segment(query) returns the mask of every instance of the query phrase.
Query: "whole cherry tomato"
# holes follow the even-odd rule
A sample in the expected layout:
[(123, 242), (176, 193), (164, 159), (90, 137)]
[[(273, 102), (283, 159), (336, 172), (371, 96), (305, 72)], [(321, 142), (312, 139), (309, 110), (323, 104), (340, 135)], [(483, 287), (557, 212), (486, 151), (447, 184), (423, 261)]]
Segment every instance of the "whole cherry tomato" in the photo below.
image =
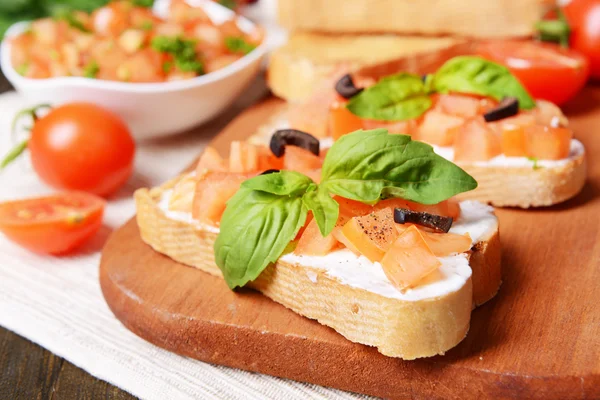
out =
[(571, 31), (569, 39), (570, 46), (584, 54), (588, 57), (590, 64), (591, 76), (596, 79), (600, 79), (600, 0), (573, 0), (562, 9), (568, 22)]
[(53, 254), (62, 254), (70, 252), (82, 244), (95, 234), (101, 226), (105, 202), (102, 198), (90, 194), (79, 192), (67, 192), (58, 195), (0, 203), (0, 231), (17, 244), (35, 252)]
[[(35, 111), (27, 110), (34, 118), (34, 124), (26, 147), (29, 149), (33, 166), (40, 178), (51, 186), (61, 189), (83, 191), (102, 196), (108, 196), (118, 190), (127, 180), (132, 172), (135, 150), (135, 145), (128, 128), (122, 120), (111, 112), (96, 105), (85, 103), (73, 103), (54, 108), (43, 117), (37, 119)], [(15, 158), (15, 154), (8, 156), (8, 162)]]
[(587, 81), (589, 73), (589, 67), (586, 58), (576, 51), (563, 48), (555, 44), (530, 41), (508, 40), (495, 40), (484, 42), (478, 46), (478, 53), (482, 56), (507, 66), (526, 88), (531, 95), (535, 98), (547, 100), (559, 105), (567, 101), (580, 91)]

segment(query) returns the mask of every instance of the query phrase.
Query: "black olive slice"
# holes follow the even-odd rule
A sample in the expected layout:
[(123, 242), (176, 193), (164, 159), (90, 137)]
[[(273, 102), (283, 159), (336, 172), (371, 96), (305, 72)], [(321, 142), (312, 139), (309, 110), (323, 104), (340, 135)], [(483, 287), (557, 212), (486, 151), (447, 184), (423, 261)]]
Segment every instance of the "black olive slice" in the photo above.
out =
[(430, 214), (425, 212), (417, 212), (401, 208), (394, 208), (394, 221), (399, 224), (412, 223), (433, 229), (439, 232), (447, 233), (450, 229), (454, 218)]
[(259, 175), (266, 175), (280, 172), (280, 170), (276, 169), (269, 169), (264, 171)]
[(492, 109), (484, 114), (484, 118), (486, 122), (491, 122), (496, 121), (513, 116), (517, 114), (519, 110), (519, 102), (517, 98), (513, 97), (505, 97), (499, 104), (498, 106)]
[(273, 154), (277, 157), (282, 157), (285, 153), (285, 145), (291, 145), (303, 148), (318, 156), (320, 151), (320, 143), (318, 139), (308, 133), (293, 129), (283, 129), (275, 132), (271, 138), (270, 144), (270, 148)]
[(339, 95), (346, 99), (349, 99), (354, 96), (363, 91), (363, 88), (358, 88), (356, 87), (350, 74), (346, 74), (339, 79), (336, 84), (335, 89)]

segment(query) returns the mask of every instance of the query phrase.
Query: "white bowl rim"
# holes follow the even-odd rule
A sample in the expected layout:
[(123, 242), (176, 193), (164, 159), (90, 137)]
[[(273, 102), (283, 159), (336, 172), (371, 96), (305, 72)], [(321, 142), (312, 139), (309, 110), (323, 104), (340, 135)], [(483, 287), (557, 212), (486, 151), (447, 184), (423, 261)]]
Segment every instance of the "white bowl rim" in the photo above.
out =
[[(227, 66), (213, 72), (193, 78), (183, 80), (151, 83), (131, 83), (72, 76), (35, 79), (23, 77), (13, 68), (10, 58), (11, 45), (10, 39), (26, 31), (32, 21), (21, 21), (10, 26), (6, 32), (4, 38), (0, 44), (0, 67), (8, 80), (16, 87), (24, 86), (35, 87), (39, 89), (45, 89), (57, 87), (78, 87), (93, 88), (118, 92), (137, 93), (163, 93), (190, 89), (210, 84), (237, 73), (263, 57), (269, 49), (269, 34), (265, 29), (265, 36), (260, 45), (246, 55)], [(255, 23), (242, 16), (237, 16), (241, 21), (249, 26), (256, 27)], [(211, 2), (211, 7), (218, 6), (231, 13), (231, 11), (215, 2)]]

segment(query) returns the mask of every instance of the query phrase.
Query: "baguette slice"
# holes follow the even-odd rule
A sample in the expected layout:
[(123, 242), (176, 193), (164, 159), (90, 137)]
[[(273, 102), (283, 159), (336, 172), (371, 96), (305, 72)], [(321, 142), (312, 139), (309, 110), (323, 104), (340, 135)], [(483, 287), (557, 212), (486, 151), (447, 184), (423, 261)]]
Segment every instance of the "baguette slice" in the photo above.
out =
[(377, 77), (404, 70), (419, 73), (431, 72), (448, 59), (459, 54), (465, 54), (471, 49), (472, 43), (459, 38), (433, 38), (390, 35), (326, 35), (314, 33), (296, 33), (291, 35), (287, 44), (275, 50), (271, 55), (268, 73), (268, 84), (274, 94), (291, 102), (301, 101), (307, 98), (328, 79), (333, 76), (339, 76), (344, 73), (365, 69), (368, 76)]
[[(333, 328), (351, 341), (374, 346), (384, 355), (406, 359), (412, 359), (442, 354), (458, 344), (467, 334), (472, 306), (485, 301), (494, 296), (500, 285), (500, 244), (497, 223), (469, 253), (472, 275), (460, 289), (442, 296), (416, 301), (408, 301), (391, 298), (344, 284), (326, 274), (322, 269), (310, 268), (280, 261), (268, 267), (250, 286), (277, 302), (298, 313)], [(154, 249), (181, 263), (198, 268), (212, 275), (223, 276), (214, 261), (213, 245), (217, 235), (214, 229), (204, 228), (190, 221), (175, 220), (167, 217), (159, 205), (165, 191), (174, 188), (184, 176), (151, 190), (141, 189), (136, 192), (137, 219), (142, 239)]]
[(278, 6), (279, 24), (293, 31), (317, 31), (335, 33), (368, 33), (389, 32), (407, 34), (438, 35), (446, 34), (475, 37), (510, 37), (529, 36), (534, 33), (534, 25), (555, 2), (550, 0), (463, 0), (459, 1), (447, 0), (327, 0), (279, 0)]
[[(478, 181), (478, 186), (475, 190), (463, 193), (456, 197), (460, 200), (475, 200), (490, 204), (496, 207), (516, 207), (525, 208), (547, 206), (553, 205), (567, 200), (578, 194), (583, 188), (586, 178), (586, 165), (585, 152), (581, 143), (577, 142), (575, 148), (579, 150), (575, 155), (558, 164), (543, 165), (539, 168), (534, 168), (534, 162), (529, 166), (516, 166), (484, 165), (484, 163), (469, 163), (455, 162)], [(274, 114), (271, 119), (259, 128), (256, 134), (249, 139), (250, 143), (267, 145), (274, 131), (289, 126), (285, 106), (279, 112)]]

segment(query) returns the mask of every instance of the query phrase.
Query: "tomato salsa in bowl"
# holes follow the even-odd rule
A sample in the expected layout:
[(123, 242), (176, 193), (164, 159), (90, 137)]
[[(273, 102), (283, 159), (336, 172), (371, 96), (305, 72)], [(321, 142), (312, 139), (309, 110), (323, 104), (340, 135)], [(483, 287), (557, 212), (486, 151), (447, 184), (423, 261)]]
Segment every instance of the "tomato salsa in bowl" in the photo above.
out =
[(156, 1), (154, 10), (133, 6), (129, 1), (117, 1), (99, 9), (90, 15), (83, 13), (72, 13), (60, 18), (40, 20), (15, 24), (8, 30), (0, 51), (0, 66), (13, 86), (34, 102), (57, 104), (75, 101), (92, 102), (110, 109), (120, 115), (128, 124), (137, 138), (159, 137), (183, 131), (208, 120), (227, 107), (258, 73), (268, 46), (261, 28), (245, 18), (237, 16), (230, 10), (212, 1), (196, 1), (194, 7), (182, 0)]

